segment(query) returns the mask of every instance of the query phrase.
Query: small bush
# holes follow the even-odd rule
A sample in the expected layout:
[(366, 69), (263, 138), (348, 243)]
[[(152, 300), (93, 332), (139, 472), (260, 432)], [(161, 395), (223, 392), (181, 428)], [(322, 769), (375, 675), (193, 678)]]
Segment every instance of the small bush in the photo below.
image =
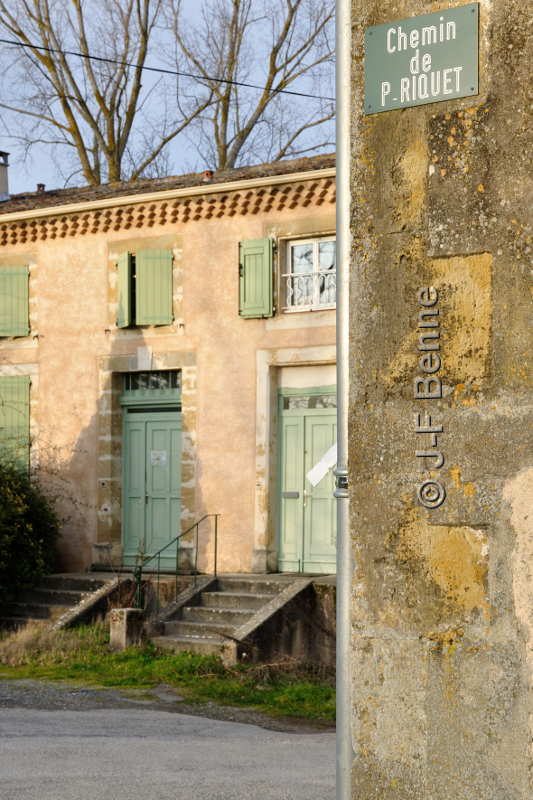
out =
[(12, 592), (21, 586), (27, 588), (33, 586), (39, 576), (51, 571), (56, 555), (56, 543), (60, 535), (60, 522), (54, 507), (54, 501), (47, 498), (38, 486), (30, 481), (28, 476), (15, 468), (0, 465), (0, 600), (4, 600)]

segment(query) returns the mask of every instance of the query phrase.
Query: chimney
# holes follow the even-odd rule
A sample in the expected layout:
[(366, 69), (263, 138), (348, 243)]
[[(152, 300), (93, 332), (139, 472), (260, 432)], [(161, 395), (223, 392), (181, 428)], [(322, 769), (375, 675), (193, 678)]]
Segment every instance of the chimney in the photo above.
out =
[(45, 189), (45, 184), (39, 183), (37, 185), (37, 192), (40, 193), (44, 193)]
[(0, 151), (0, 202), (4, 202), (10, 199), (8, 183), (8, 159), (9, 153)]
[(203, 181), (207, 183), (209, 183), (213, 181), (213, 176), (214, 174), (212, 170), (204, 170), (203, 175)]

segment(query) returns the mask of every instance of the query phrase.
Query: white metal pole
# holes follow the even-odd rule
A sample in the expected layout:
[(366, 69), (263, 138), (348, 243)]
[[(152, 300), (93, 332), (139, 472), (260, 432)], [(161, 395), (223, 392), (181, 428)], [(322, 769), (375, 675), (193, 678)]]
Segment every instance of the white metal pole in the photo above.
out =
[(350, 220), (350, 108), (351, 0), (336, 0), (336, 189), (337, 291), (336, 304), (337, 334), (338, 459), (336, 471), (337, 487), (335, 494), (337, 501), (337, 733), (336, 800), (351, 800), (351, 768), (354, 756), (351, 732), (350, 651), (350, 607), (351, 589), (354, 567), (349, 528), (348, 461), (349, 356), (349, 263), (351, 247)]

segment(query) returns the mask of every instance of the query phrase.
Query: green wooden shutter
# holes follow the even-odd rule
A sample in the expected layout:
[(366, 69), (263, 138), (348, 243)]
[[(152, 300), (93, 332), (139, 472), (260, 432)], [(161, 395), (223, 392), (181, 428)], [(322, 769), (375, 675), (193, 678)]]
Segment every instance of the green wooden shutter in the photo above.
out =
[(117, 262), (118, 270), (118, 304), (117, 327), (122, 328), (128, 327), (131, 323), (131, 256), (128, 251), (119, 255)]
[(260, 318), (273, 316), (273, 240), (268, 238), (243, 241), (239, 242), (239, 314), (246, 318)]
[(136, 254), (136, 325), (167, 325), (173, 323), (172, 290), (172, 273), (173, 253), (169, 250), (139, 250)]
[(8, 377), (0, 376), (0, 459), (3, 463), (17, 465), (21, 470), (28, 471), (29, 467), (30, 427), (29, 420), (30, 380), (29, 376), (22, 376)]
[(29, 266), (20, 267), (0, 267), (0, 336), (26, 336), (30, 333), (29, 322)]

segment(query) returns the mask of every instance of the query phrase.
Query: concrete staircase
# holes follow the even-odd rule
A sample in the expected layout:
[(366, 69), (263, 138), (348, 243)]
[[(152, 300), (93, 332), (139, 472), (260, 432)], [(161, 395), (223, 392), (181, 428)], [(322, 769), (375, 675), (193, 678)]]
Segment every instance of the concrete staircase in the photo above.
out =
[(13, 599), (0, 605), (0, 629), (11, 630), (26, 624), (30, 621), (43, 622), (55, 622), (67, 612), (107, 583), (106, 579), (90, 577), (83, 575), (61, 575), (41, 576), (36, 588), (28, 590), (19, 590)]
[(286, 589), (291, 583), (276, 576), (271, 579), (254, 576), (225, 576), (209, 583), (208, 589), (192, 595), (189, 603), (179, 604), (168, 614), (161, 617), (162, 635), (155, 637), (154, 641), (164, 646), (180, 651), (188, 650), (203, 654), (218, 654), (222, 645), (230, 640), (233, 634)]

